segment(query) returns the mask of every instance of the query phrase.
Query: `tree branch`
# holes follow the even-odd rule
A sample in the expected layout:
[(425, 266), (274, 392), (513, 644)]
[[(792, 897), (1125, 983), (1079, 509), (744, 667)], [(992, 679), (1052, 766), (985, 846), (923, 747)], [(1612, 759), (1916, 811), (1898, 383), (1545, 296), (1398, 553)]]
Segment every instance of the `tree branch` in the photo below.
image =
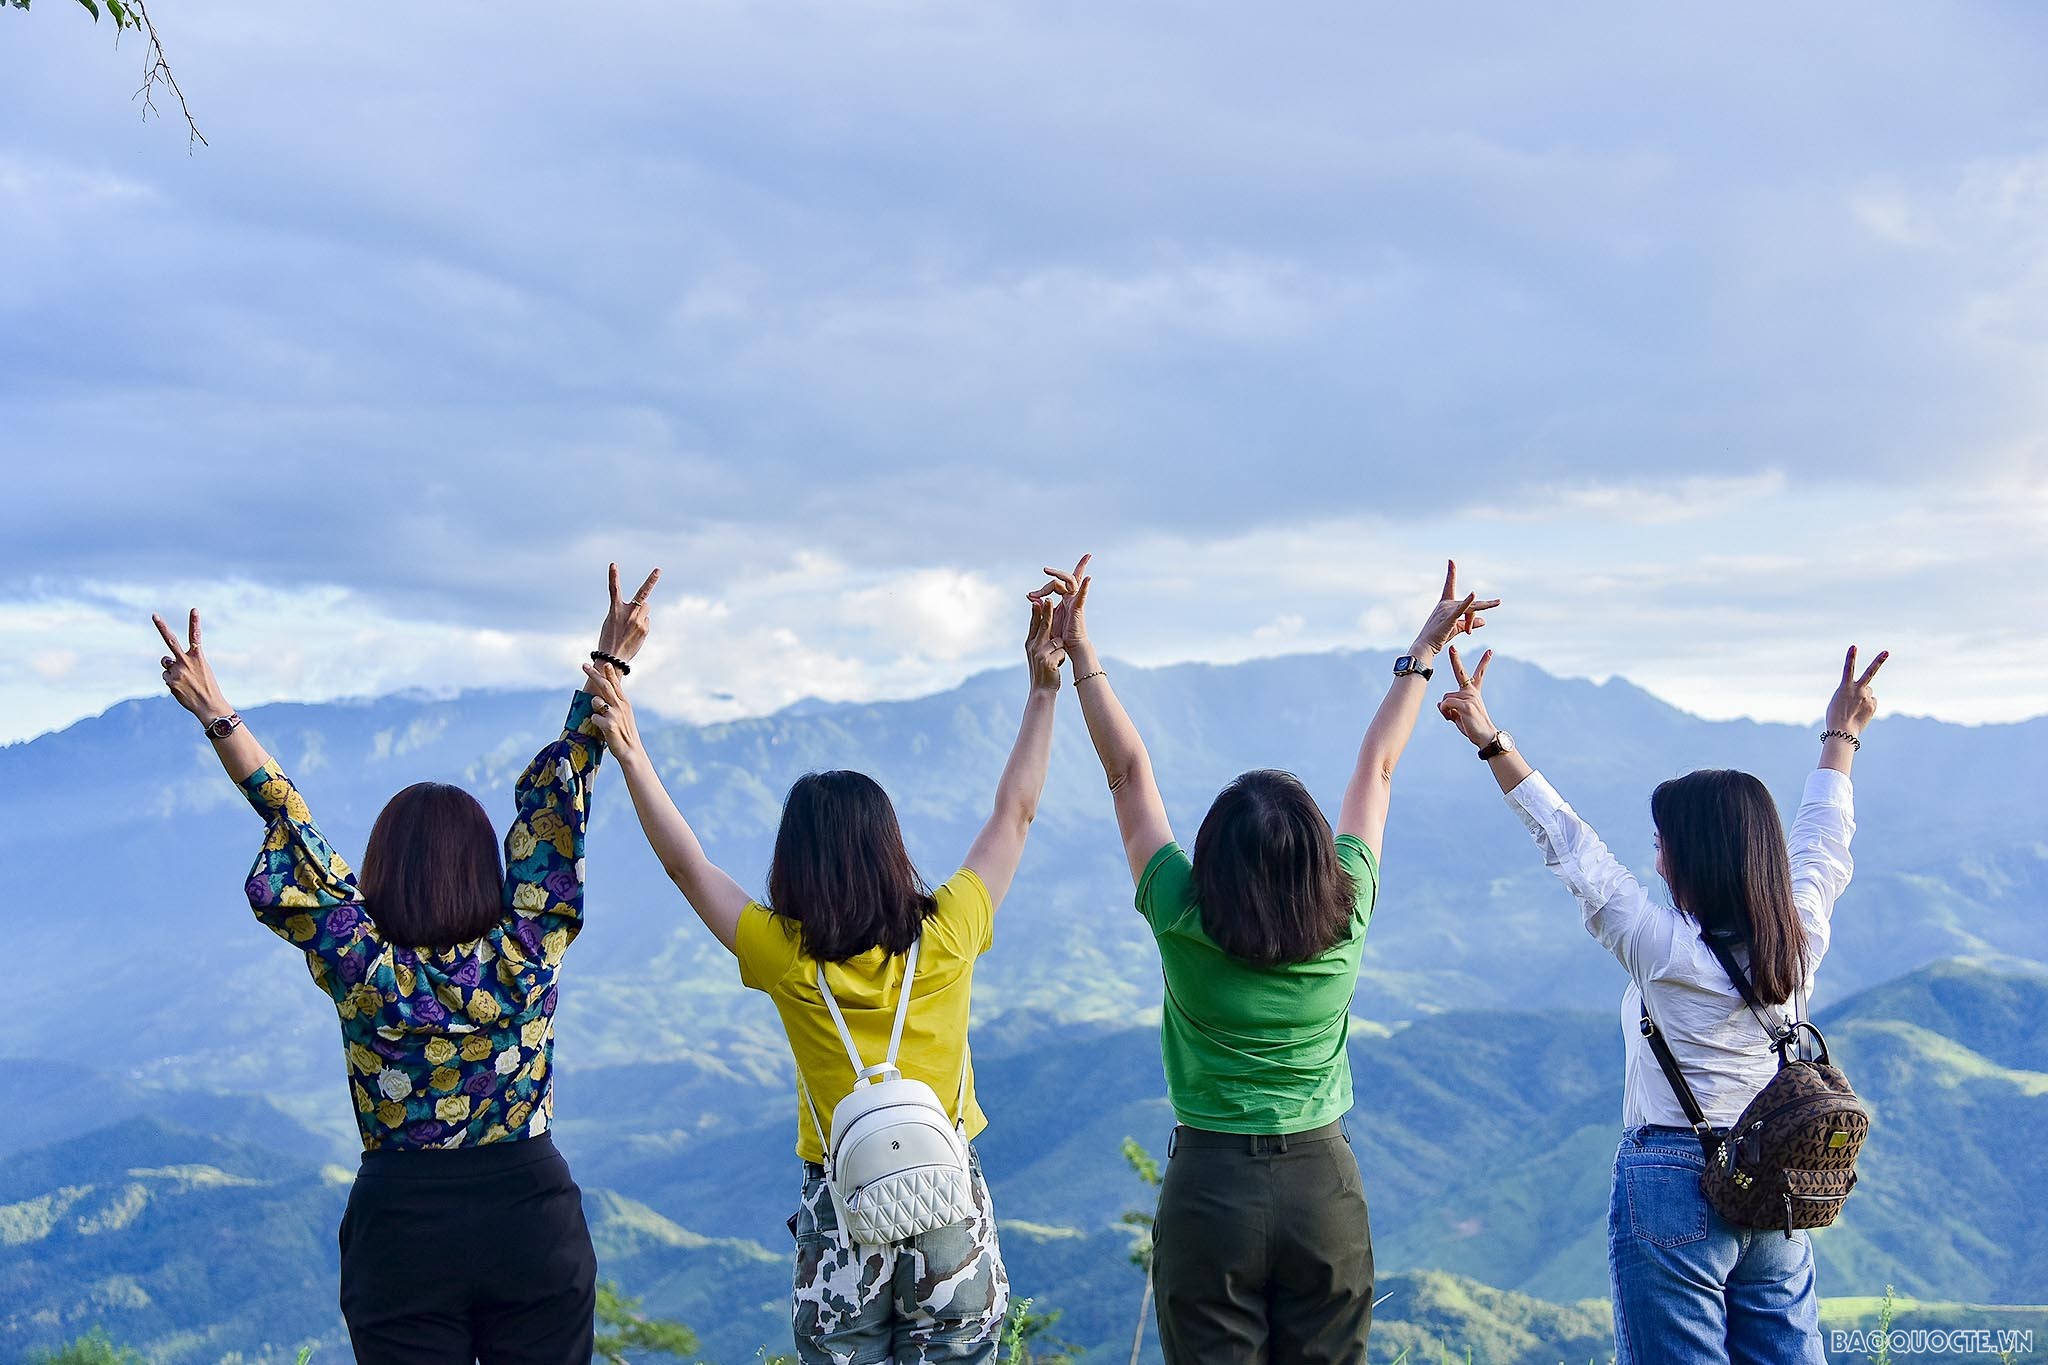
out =
[(211, 145), (198, 128), (176, 79), (166, 59), (159, 35), (147, 11), (145, 0), (125, 0), (124, 8), (136, 27), (147, 35), (144, 81), (134, 96), (142, 102), (144, 119), (158, 112), (153, 95), (159, 87), (167, 89), (178, 102), (181, 114), (188, 126), (188, 149), (194, 140), (200, 145)]

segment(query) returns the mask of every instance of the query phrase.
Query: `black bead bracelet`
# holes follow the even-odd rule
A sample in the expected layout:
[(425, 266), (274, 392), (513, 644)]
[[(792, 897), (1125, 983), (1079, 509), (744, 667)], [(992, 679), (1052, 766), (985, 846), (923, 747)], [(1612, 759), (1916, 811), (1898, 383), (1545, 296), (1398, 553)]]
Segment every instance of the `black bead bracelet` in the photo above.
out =
[(1842, 738), (1851, 744), (1853, 749), (1860, 752), (1860, 738), (1844, 730), (1830, 728), (1823, 731), (1822, 736), (1823, 742), (1831, 738)]
[(589, 657), (593, 662), (612, 665), (622, 676), (629, 676), (632, 670), (630, 665), (622, 659), (612, 654), (599, 650), (592, 650)]

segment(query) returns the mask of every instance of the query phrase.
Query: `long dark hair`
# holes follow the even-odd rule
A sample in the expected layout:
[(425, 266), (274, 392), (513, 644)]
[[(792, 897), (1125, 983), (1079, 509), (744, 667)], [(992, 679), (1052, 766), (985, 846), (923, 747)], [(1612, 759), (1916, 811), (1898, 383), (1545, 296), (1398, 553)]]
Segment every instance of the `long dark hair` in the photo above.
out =
[(1316, 803), (1295, 775), (1276, 770), (1255, 770), (1240, 775), (1216, 797), (1197, 834), (1192, 870), (1206, 934), (1229, 955), (1262, 966), (1307, 961), (1328, 950), (1346, 936), (1354, 910), (1356, 889), (1337, 859), (1331, 828)]
[(1757, 996), (1769, 1004), (1783, 1004), (1803, 984), (1807, 938), (1793, 899), (1787, 846), (1777, 807), (1765, 785), (1753, 775), (1733, 770), (1700, 770), (1659, 784), (1651, 797), (1651, 812), (1661, 847), (1666, 880), (1677, 908), (1697, 921), (1705, 934), (1731, 944), (1748, 944), (1750, 958), (1749, 973)]
[(504, 915), (504, 879), (496, 835), (486, 812), (477, 800), (461, 787), (424, 781), (399, 791), (379, 813), (369, 837), (358, 882), (370, 915), (389, 941), (408, 947), (447, 947), (479, 938)]
[(891, 955), (906, 952), (937, 905), (910, 859), (892, 803), (876, 781), (858, 772), (837, 770), (803, 775), (791, 788), (785, 801), (767, 882), (771, 909), (799, 924), (803, 951), (818, 962), (843, 962), (878, 946)]

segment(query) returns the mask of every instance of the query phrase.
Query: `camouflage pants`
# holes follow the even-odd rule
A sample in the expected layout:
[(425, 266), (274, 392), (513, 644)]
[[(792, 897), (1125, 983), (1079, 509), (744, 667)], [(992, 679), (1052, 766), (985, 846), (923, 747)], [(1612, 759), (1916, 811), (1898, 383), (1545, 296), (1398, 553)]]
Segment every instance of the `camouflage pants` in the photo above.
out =
[(840, 1240), (834, 1206), (820, 1166), (806, 1162), (800, 1202), (791, 1224), (797, 1243), (793, 1288), (793, 1330), (799, 1360), (807, 1365), (981, 1365), (994, 1359), (1010, 1296), (989, 1195), (977, 1158), (969, 1148), (975, 1209), (973, 1217), (892, 1246), (859, 1248)]

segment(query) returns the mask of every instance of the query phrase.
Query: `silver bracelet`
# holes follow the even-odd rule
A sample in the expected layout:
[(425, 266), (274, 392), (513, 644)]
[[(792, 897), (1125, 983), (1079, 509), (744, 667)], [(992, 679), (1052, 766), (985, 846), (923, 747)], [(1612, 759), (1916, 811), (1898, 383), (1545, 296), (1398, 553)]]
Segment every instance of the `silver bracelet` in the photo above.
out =
[(1106, 676), (1105, 670), (1099, 668), (1087, 674), (1077, 677), (1073, 680), (1076, 687), (1081, 682), (1097, 677)]
[(1850, 743), (1853, 750), (1860, 752), (1860, 739), (1845, 730), (1830, 728), (1823, 731), (1821, 737), (1824, 743), (1831, 738), (1840, 738)]

